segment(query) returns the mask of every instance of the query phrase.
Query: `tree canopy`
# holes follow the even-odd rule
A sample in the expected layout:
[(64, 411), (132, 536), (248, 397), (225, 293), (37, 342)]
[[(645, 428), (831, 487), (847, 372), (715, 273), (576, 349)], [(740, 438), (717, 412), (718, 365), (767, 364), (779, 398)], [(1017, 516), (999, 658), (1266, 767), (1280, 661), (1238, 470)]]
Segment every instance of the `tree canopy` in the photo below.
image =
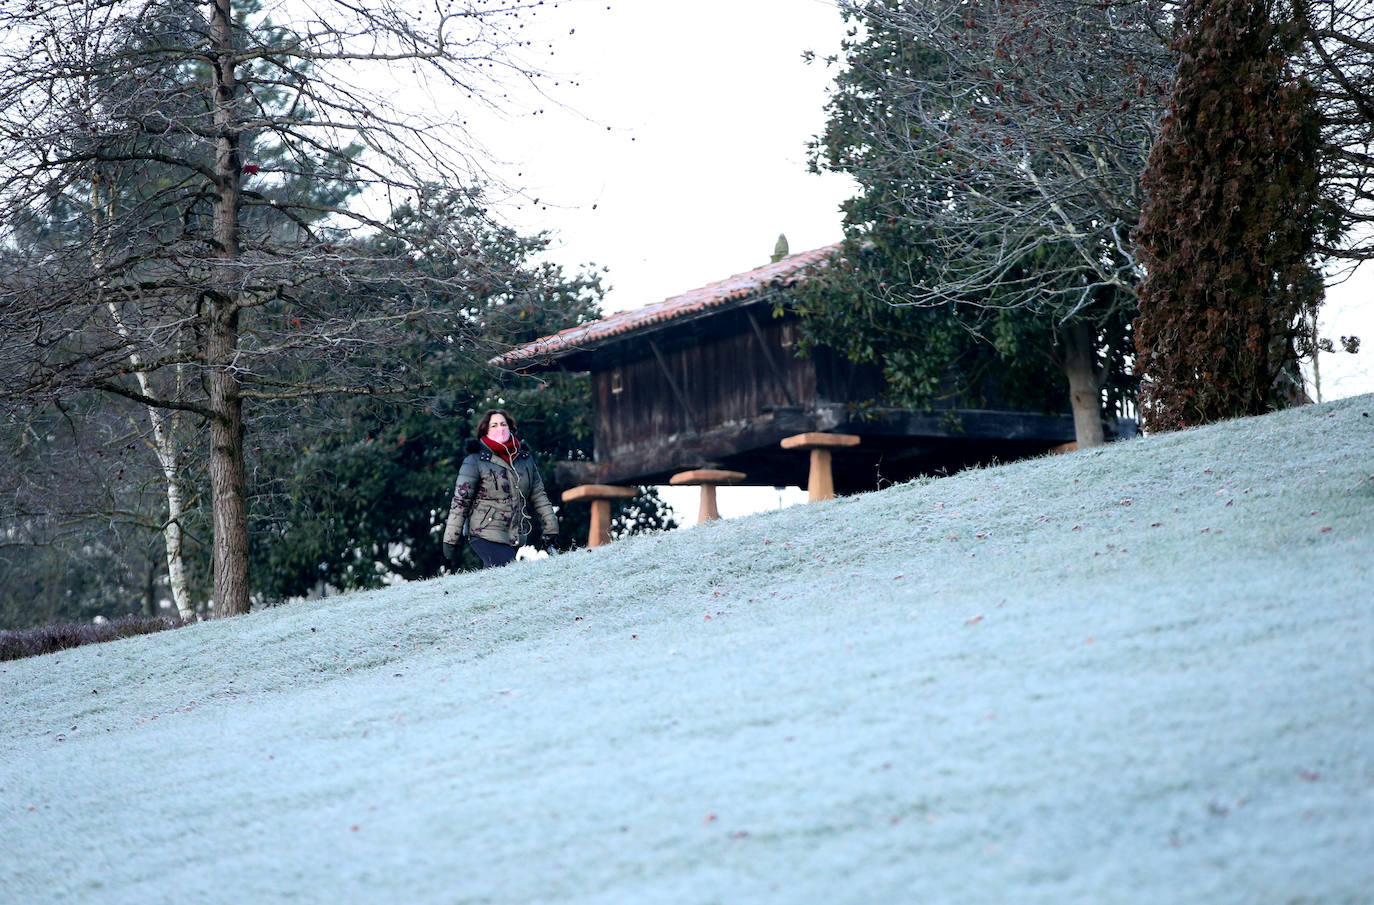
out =
[[(490, 408), (507, 408), (517, 420), (519, 438), (534, 450), (551, 499), (557, 503), (561, 489), (553, 479), (554, 461), (591, 457), (590, 406), (585, 374), (552, 374), (539, 381), (512, 377), (485, 363), (489, 356), (598, 316), (602, 290), (598, 274), (565, 275), (560, 267), (539, 258), (549, 242), (546, 236), (521, 236), (508, 228), (476, 224), (486, 254), (506, 277), (481, 297), (454, 298), (449, 314), (451, 328), (438, 333), (417, 331), (407, 338), (425, 389), (412, 400), (337, 396), (309, 403), (310, 432), (304, 434), (289, 427), (304, 420), (297, 412), (283, 411), (281, 429), (268, 431), (274, 445), (263, 453), (264, 479), (255, 496), (255, 586), (273, 600), (302, 595), (324, 586), (341, 589), (372, 587), (397, 579), (413, 580), (437, 575), (442, 565), (440, 540), (458, 469), (480, 414)], [(672, 526), (652, 497), (621, 528), (630, 531)], [(586, 512), (563, 509), (560, 544), (570, 546), (586, 535)], [(428, 229), (430, 225), (402, 209), (396, 227), (403, 232)], [(455, 195), (449, 218), (479, 217)], [(477, 561), (464, 544), (462, 552), (471, 568)]]
[[(445, 220), (450, 193), (472, 185), (481, 158), (455, 107), (504, 104), (509, 79), (539, 84), (539, 72), (525, 62), (521, 20), (544, 4), (535, 0), (469, 0), (430, 9), (392, 0), (273, 7), (270, 16), (254, 4), (55, 0), (49, 4), (0, 4), (0, 242), (8, 258), (0, 288), (0, 364), (7, 374), (1, 395), (12, 411), (97, 390), (148, 406), (154, 432), (163, 413), (182, 412), (203, 421), (208, 433), (208, 485), (213, 511), (215, 613), (240, 614), (250, 607), (247, 432), (271, 406), (331, 394), (373, 395), (414, 391), (417, 364), (402, 357), (415, 331), (443, 331), (451, 299), (481, 296), (505, 277), (481, 246), (471, 218)], [(389, 212), (403, 204), (429, 225), (421, 246), (398, 232)]]
[(1166, 12), (1159, 3), (1106, 5), (1065, 0), (966, 4), (943, 0), (880, 0), (840, 4), (852, 28), (840, 59), (825, 132), (813, 145), (815, 164), (853, 175), (860, 194), (846, 205), (846, 258), (873, 277), (857, 287), (867, 298), (846, 302), (842, 290), (803, 309), (817, 340), (844, 341), (830, 325), (846, 306), (871, 313), (874, 326), (863, 338), (884, 361), (890, 384), (900, 391), (935, 387), (953, 360), (985, 345), (1005, 363), (1016, 359), (1027, 377), (1050, 362), (1066, 377), (1081, 445), (1102, 442), (1102, 405), (1129, 392), (1126, 362), (1139, 268), (1130, 239), (1140, 208), (1139, 176), (1168, 83), (1170, 59), (1159, 26)]

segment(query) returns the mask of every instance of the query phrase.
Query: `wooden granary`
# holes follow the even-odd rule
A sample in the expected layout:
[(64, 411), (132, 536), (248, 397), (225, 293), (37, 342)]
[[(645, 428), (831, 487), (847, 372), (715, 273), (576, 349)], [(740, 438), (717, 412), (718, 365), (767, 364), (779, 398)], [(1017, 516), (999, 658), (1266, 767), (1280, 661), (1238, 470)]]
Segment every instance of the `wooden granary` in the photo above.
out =
[(876, 367), (856, 364), (825, 348), (798, 355), (798, 324), (793, 316), (775, 316), (778, 300), (836, 253), (836, 245), (794, 255), (671, 298), (547, 336), (493, 359), (493, 365), (526, 373), (560, 369), (590, 373), (595, 453), (591, 462), (560, 462), (557, 476), (564, 485), (665, 485), (677, 473), (705, 469), (742, 473), (739, 484), (807, 487), (810, 461), (804, 451), (783, 446), (782, 440), (808, 434), (856, 435), (860, 442), (831, 449), (834, 487), (838, 493), (856, 492), (922, 475), (1040, 454), (1074, 441), (1071, 415), (1020, 411), (985, 409), (908, 410), (871, 405), (885, 387)]

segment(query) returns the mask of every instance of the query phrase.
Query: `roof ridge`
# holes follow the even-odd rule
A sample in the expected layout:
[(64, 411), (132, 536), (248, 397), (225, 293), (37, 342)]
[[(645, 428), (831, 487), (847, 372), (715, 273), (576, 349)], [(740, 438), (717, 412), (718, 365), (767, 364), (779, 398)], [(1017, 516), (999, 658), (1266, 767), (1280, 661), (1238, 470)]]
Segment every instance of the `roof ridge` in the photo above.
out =
[(754, 294), (766, 287), (795, 276), (808, 267), (822, 263), (841, 247), (839, 242), (788, 256), (782, 259), (637, 308), (622, 310), (593, 321), (571, 327), (533, 341), (490, 359), (489, 363), (499, 367), (511, 367), (548, 360), (589, 348), (604, 341), (671, 320), (711, 310)]

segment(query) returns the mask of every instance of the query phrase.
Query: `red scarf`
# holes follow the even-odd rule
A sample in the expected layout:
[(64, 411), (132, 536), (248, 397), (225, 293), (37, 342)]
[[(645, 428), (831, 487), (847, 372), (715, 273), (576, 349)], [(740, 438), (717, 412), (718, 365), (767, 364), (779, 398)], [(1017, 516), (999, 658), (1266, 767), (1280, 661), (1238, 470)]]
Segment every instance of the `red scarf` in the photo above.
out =
[(492, 439), (488, 436), (484, 436), (480, 438), (482, 443), (494, 454), (499, 456), (508, 463), (510, 463), (519, 450), (519, 440), (512, 434), (510, 441), (504, 445)]

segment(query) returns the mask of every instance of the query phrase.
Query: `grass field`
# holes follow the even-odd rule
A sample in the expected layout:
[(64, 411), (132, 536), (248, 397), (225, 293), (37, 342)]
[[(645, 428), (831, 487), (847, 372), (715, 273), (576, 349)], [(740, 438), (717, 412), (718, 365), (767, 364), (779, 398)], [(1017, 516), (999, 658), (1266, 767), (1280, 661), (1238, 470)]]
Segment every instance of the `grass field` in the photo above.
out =
[(1367, 396), (660, 534), (526, 564), (302, 604), (0, 666), (0, 903), (170, 903), (1055, 903), (1374, 903), (1374, 397)]

